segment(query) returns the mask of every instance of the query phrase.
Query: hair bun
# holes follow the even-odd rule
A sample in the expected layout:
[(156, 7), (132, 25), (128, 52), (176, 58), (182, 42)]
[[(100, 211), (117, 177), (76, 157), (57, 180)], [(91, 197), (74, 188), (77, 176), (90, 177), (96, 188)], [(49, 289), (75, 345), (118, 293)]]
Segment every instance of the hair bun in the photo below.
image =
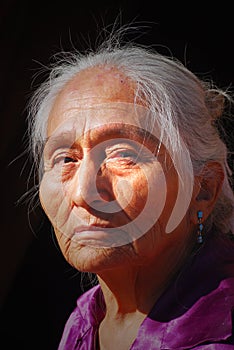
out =
[(223, 113), (225, 107), (225, 103), (226, 99), (224, 93), (221, 91), (215, 89), (211, 89), (206, 91), (205, 102), (207, 108), (211, 117), (214, 121), (221, 117)]

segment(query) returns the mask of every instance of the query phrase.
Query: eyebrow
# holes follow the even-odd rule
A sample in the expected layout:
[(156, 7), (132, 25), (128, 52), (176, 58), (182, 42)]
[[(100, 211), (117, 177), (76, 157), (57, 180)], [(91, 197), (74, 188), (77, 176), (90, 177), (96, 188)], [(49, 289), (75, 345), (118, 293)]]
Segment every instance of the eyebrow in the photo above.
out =
[(160, 141), (152, 134), (148, 131), (144, 129), (131, 124), (115, 123), (111, 122), (109, 126), (105, 125), (97, 126), (83, 134), (79, 136), (76, 136), (76, 129), (72, 128), (65, 130), (61, 130), (61, 132), (55, 135), (53, 135), (45, 139), (44, 144), (44, 150), (48, 144), (51, 150), (58, 148), (67, 148), (65, 147), (73, 148), (77, 146), (80, 140), (85, 139), (85, 134), (90, 134), (89, 141), (90, 147), (94, 147), (101, 142), (106, 141), (113, 138), (125, 138), (139, 143), (146, 146), (155, 151), (160, 146)]
[(57, 148), (72, 148), (72, 147), (75, 142), (76, 138), (75, 133), (76, 135), (74, 128), (71, 129), (63, 130), (59, 133), (50, 136), (45, 139), (43, 145), (43, 151), (48, 151), (49, 149), (49, 153), (53, 153)]
[(146, 144), (153, 146), (160, 144), (158, 138), (145, 129), (135, 126), (136, 125), (117, 123), (111, 123), (111, 127), (109, 128), (105, 126), (101, 126), (94, 129), (93, 130), (94, 137), (97, 132), (97, 142), (104, 141), (109, 139), (113, 137), (114, 138), (124, 138), (132, 140), (138, 142), (142, 144)]

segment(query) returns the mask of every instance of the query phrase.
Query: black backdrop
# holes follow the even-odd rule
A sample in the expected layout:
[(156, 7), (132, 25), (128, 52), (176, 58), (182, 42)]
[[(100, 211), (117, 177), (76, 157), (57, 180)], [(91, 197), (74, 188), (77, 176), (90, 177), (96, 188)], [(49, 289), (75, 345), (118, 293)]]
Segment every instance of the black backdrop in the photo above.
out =
[[(39, 64), (47, 65), (51, 56), (62, 49), (69, 50), (74, 44), (78, 49), (86, 48), (85, 41), (89, 40), (94, 44), (98, 27), (111, 25), (119, 14), (123, 25), (134, 20), (151, 26), (146, 35), (140, 37), (136, 40), (141, 44), (154, 45), (161, 52), (167, 54), (171, 53), (183, 62), (194, 72), (207, 78), (212, 77), (216, 84), (223, 88), (232, 87), (233, 77), (233, 45), (232, 10), (229, 2), (213, 3), (211, 8), (204, 9), (202, 3), (192, 2), (188, 5), (172, 4), (165, 2), (144, 0), (140, 2), (135, 0), (112, 2), (105, 0), (81, 2), (68, 0), (64, 2), (41, 1), (35, 2), (27, 0), (4, 0), (0, 5), (0, 77), (1, 164), (2, 222), (0, 253), (0, 261), (1, 343), (6, 342), (2, 349), (56, 349), (66, 319), (73, 308), (77, 297), (82, 292), (80, 286), (80, 275), (67, 264), (56, 246), (50, 226), (39, 207), (28, 214), (28, 202), (17, 202), (26, 191), (31, 167), (27, 154), (23, 154), (25, 149), (26, 115), (25, 107), (32, 90), (33, 77), (39, 68)], [(224, 126), (229, 130), (234, 127), (231, 123)], [(29, 187), (33, 185), (30, 180)]]

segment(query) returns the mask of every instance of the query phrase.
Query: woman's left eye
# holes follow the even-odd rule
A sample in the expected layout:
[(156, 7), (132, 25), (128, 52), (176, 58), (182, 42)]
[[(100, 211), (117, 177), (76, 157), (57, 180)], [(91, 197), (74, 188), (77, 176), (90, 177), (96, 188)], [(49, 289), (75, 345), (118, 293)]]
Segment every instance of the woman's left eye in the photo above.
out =
[(117, 157), (126, 158), (130, 158), (132, 157), (133, 159), (134, 155), (132, 152), (128, 151), (120, 151), (122, 152), (118, 152), (116, 156)]
[(106, 162), (113, 162), (119, 160), (125, 161), (132, 162), (132, 163), (136, 161), (137, 156), (138, 155), (133, 152), (128, 150), (120, 150), (118, 151), (112, 152), (109, 154), (107, 156)]

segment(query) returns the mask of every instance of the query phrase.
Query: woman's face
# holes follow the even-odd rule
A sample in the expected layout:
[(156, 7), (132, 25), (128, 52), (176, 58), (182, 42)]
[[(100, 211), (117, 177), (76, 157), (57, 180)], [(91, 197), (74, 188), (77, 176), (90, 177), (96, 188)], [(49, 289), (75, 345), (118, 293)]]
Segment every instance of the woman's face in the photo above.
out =
[(182, 240), (184, 234), (188, 229), (187, 222), (184, 218), (171, 234), (166, 234), (166, 227), (177, 197), (178, 187), (178, 177), (170, 156), (163, 144), (159, 145), (157, 130), (153, 130), (147, 121), (147, 109), (142, 105), (134, 106), (134, 84), (115, 69), (93, 68), (81, 72), (69, 83), (56, 99), (48, 120), (48, 138), (44, 151), (44, 173), (40, 187), (40, 199), (43, 207), (53, 226), (60, 247), (65, 257), (70, 264), (81, 271), (99, 272), (126, 264), (137, 265), (146, 264), (178, 240)]

